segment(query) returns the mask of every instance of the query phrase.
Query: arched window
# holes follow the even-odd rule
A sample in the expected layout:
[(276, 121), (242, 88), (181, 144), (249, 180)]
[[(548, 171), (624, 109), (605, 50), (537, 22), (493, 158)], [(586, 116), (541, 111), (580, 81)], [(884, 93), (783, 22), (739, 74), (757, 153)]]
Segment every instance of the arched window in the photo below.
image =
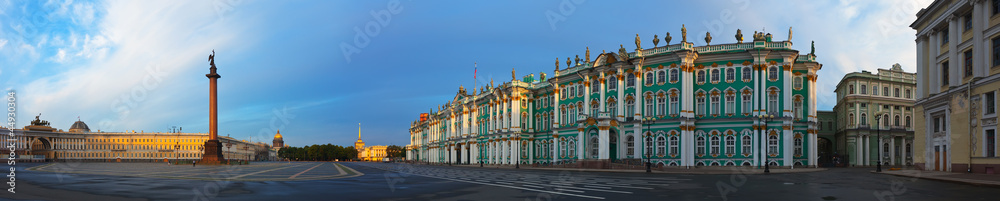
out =
[[(585, 106), (584, 108), (583, 102), (577, 102), (577, 111), (576, 111), (578, 115), (586, 114), (584, 113), (585, 109)], [(573, 121), (576, 121), (576, 119), (573, 119)]]
[(567, 112), (569, 112), (568, 119), (564, 122), (562, 123), (567, 124), (571, 124), (571, 122), (575, 122), (577, 120), (576, 115), (577, 114), (575, 111), (576, 109), (575, 104), (570, 104), (568, 110), (571, 110)]
[(894, 124), (892, 125), (896, 126), (900, 126), (901, 124), (901, 116), (897, 115), (894, 118)]
[(742, 70), (742, 72), (741, 79), (747, 81), (751, 80), (752, 78), (751, 72), (751, 68), (749, 67), (744, 67)]
[(635, 80), (636, 78), (634, 74), (632, 73), (627, 73), (627, 87), (634, 87), (635, 85)]
[(727, 82), (731, 82), (735, 80), (735, 69), (733, 68), (727, 68), (726, 71), (726, 80)]
[(867, 94), (867, 86), (865, 85), (860, 85), (860, 94)]
[(596, 137), (592, 137), (590, 141), (591, 154), (593, 159), (599, 158), (599, 145), (598, 138)]
[(878, 92), (878, 86), (872, 86), (872, 95), (876, 95), (880, 94)]
[(705, 74), (704, 70), (699, 70), (697, 73), (697, 82), (702, 83), (706, 82), (705, 81)]
[(779, 71), (779, 69), (777, 67), (773, 66), (771, 67), (770, 67), (768, 71), (769, 75), (769, 79), (773, 81), (778, 79)]
[(566, 157), (567, 153), (566, 146), (566, 141), (564, 140), (560, 140), (559, 145), (560, 156), (558, 157)]
[(666, 141), (664, 137), (662, 136), (661, 136), (657, 138), (656, 147), (656, 155), (658, 156), (662, 156), (666, 155), (665, 150)]
[(677, 136), (671, 136), (670, 139), (670, 153), (673, 154), (679, 154), (679, 140)]
[(568, 148), (569, 150), (568, 157), (570, 158), (574, 158), (576, 155), (577, 157), (576, 146), (576, 141), (574, 140), (569, 140), (569, 144)]
[(696, 99), (697, 103), (695, 109), (697, 115), (704, 115), (706, 107), (705, 109), (705, 104), (706, 98), (703, 94), (699, 93)]
[(705, 138), (700, 136), (696, 138), (696, 154), (699, 155), (704, 155), (705, 153)]
[(752, 105), (751, 107), (752, 101), (752, 92), (748, 91), (750, 90), (745, 90), (743, 94), (742, 95), (742, 112), (746, 114), (747, 114), (751, 113)]
[(899, 98), (900, 96), (900, 89), (898, 88), (894, 88), (894, 97), (895, 97)]
[(678, 81), (679, 77), (678, 69), (671, 69), (670, 72), (670, 81), (671, 83), (676, 82)]
[(889, 88), (887, 87), (883, 87), (883, 96), (888, 96), (890, 95), (889, 90)]
[(910, 116), (906, 116), (905, 119), (905, 127), (910, 128), (911, 126), (911, 118)]
[(634, 156), (634, 138), (632, 135), (628, 135), (626, 138), (626, 148), (627, 156)]
[(883, 122), (882, 120), (883, 124), (882, 122), (882, 127), (889, 127), (890, 125), (890, 121), (889, 116), (888, 114), (884, 114), (882, 118)]
[(716, 83), (720, 81), (720, 77), (721, 78), (719, 69), (712, 69), (711, 74), (711, 81), (714, 83)]
[(849, 85), (848, 88), (849, 93), (847, 94), (854, 94), (855, 90), (854, 89), (854, 85)]
[(769, 91), (768, 98), (769, 106), (767, 111), (776, 113), (781, 111), (778, 104), (779, 103), (778, 96), (779, 98), (777, 89), (772, 89), (770, 93)]
[[(645, 153), (648, 154), (652, 154), (653, 152), (653, 138), (651, 137), (646, 137), (645, 148)], [(647, 132), (647, 135), (651, 135), (651, 133)]]
[(803, 108), (803, 104), (802, 97), (800, 96), (796, 96), (793, 105), (793, 111), (794, 119), (798, 120), (802, 119), (803, 115), (802, 116)]
[(578, 86), (577, 84), (577, 94), (580, 96), (584, 96), (585, 92), (585, 86), (583, 84), (579, 84)]
[(795, 89), (799, 90), (803, 88), (803, 80), (801, 76), (796, 76), (793, 80), (793, 85)]
[(867, 120), (867, 116), (866, 113), (862, 113), (860, 117), (860, 125), (868, 125), (867, 122), (868, 124)]
[(725, 107), (727, 115), (733, 115), (735, 112), (735, 92), (731, 90), (727, 90), (726, 95), (726, 102)]
[(663, 70), (657, 72), (657, 82), (660, 83), (666, 82), (665, 71), (661, 71)]
[(634, 98), (630, 98), (626, 100), (625, 114), (622, 114), (627, 117), (629, 116), (633, 116), (635, 113), (635, 100)]
[(768, 136), (768, 154), (771, 155), (777, 155), (778, 153), (778, 139), (777, 135), (772, 135)]
[(710, 153), (714, 155), (720, 154), (720, 138), (717, 136), (712, 136), (711, 139), (710, 144), (711, 142), (711, 151)]
[(849, 116), (849, 124), (853, 126), (854, 124), (855, 126), (855, 120), (854, 115), (855, 114), (851, 113), (847, 116)]
[(597, 116), (597, 115), (599, 111), (599, 101), (596, 99), (595, 99), (591, 101), (591, 112), (590, 114), (592, 117)]
[(561, 124), (566, 124), (568, 119), (567, 116), (566, 106), (564, 105), (562, 106), (561, 107)]
[(678, 109), (679, 107), (679, 95), (676, 94), (676, 92), (672, 91), (670, 97), (670, 114), (673, 115), (678, 115), (679, 111)]
[(573, 85), (569, 86), (569, 98), (577, 97), (576, 96), (577, 92), (576, 87), (576, 85)]
[(612, 118), (617, 117), (617, 101), (616, 101), (613, 99), (608, 99), (610, 100), (606, 105), (607, 108), (606, 109), (609, 113)]
[(711, 96), (711, 113), (713, 116), (717, 116), (719, 115), (720, 107), (720, 99), (719, 95), (717, 91), (713, 91), (713, 93)]
[(742, 148), (741, 153), (744, 154), (751, 154), (752, 152), (752, 140), (750, 136), (747, 135), (742, 137)]

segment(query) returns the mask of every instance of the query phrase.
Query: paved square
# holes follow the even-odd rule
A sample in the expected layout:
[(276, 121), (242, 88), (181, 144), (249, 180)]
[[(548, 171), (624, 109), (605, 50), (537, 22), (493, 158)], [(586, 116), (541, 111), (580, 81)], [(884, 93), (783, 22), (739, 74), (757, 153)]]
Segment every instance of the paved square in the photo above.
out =
[(286, 181), (309, 180), (322, 180), (354, 177), (363, 175), (363, 173), (337, 163), (329, 162), (290, 162), (254, 163), (247, 165), (201, 165), (197, 166), (187, 165), (173, 165), (165, 163), (74, 163), (52, 163), (31, 168), (27, 170), (36, 171), (72, 174), (88, 174), (171, 179), (206, 180), (249, 181)]

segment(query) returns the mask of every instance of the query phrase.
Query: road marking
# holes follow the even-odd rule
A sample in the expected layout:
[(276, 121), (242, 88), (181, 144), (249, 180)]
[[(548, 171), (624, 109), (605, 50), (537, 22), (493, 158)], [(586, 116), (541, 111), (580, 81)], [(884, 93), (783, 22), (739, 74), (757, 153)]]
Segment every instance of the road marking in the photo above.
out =
[(323, 165), (323, 163), (321, 163), (317, 165), (303, 171), (295, 174), (287, 178), (292, 179), (298, 176), (315, 168), (319, 166)]
[(591, 189), (579, 187), (571, 186), (564, 186), (548, 184), (531, 182), (519, 181), (519, 183), (535, 184), (536, 185), (546, 186), (560, 188), (568, 188), (584, 190), (595, 191), (610, 192), (614, 193), (633, 194), (632, 192), (622, 191), (611, 190), (599, 189)]
[(584, 191), (574, 190), (565, 189), (559, 188), (555, 188), (555, 190), (560, 191), (566, 191), (578, 193), (584, 193)]
[(276, 170), (289, 168), (302, 166), (306, 164), (301, 164), (303, 165), (300, 165), (284, 167), (277, 168), (266, 170), (250, 173), (245, 174), (227, 178), (225, 179), (232, 179), (241, 178), (247, 176), (268, 172)]
[[(487, 185), (501, 187), (531, 191), (556, 194), (563, 195), (595, 199), (606, 199), (603, 197), (582, 195), (552, 191), (534, 189), (522, 187), (507, 185), (495, 184), (482, 182), (468, 181), (463, 180), (432, 176), (428, 175), (414, 174), (415, 175), (427, 177), (440, 179), (460, 182), (471, 183), (483, 185)], [(387, 169), (377, 168), (388, 171), (392, 171)], [(371, 167), (373, 166), (368, 166)]]
[[(654, 188), (643, 187), (627, 186), (620, 185), (604, 184), (588, 183), (584, 185), (588, 185), (597, 186), (612, 187), (627, 188), (640, 189), (644, 189), (649, 190)], [(568, 182), (551, 182), (555, 184), (561, 184), (566, 183)], [(666, 185), (668, 184), (664, 184), (662, 185)], [(568, 183), (571, 184), (573, 183)]]

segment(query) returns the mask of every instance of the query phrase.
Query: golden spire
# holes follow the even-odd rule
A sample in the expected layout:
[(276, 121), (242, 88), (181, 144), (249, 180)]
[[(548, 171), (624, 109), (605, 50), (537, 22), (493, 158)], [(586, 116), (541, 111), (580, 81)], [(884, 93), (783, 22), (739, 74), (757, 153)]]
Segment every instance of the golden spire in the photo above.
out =
[(358, 139), (361, 140), (361, 123), (358, 123), (359, 127), (358, 135)]

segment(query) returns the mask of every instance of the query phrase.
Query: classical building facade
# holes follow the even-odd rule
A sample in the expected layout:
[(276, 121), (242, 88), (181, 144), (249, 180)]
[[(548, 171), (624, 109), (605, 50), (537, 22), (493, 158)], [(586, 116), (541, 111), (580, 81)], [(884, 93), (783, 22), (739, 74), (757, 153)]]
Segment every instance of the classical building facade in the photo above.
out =
[(361, 138), (361, 130), (359, 126), (358, 140), (355, 142), (354, 146), (358, 153), (357, 158), (363, 161), (381, 161), (388, 156), (386, 150), (387, 152), (387, 146), (382, 145), (368, 146), (367, 148)]
[(842, 158), (841, 153), (836, 147), (838, 147), (837, 140), (837, 131), (836, 127), (837, 123), (837, 116), (835, 112), (831, 111), (817, 111), (817, 123), (816, 121), (817, 139), (818, 165), (825, 167), (837, 166)]
[[(66, 131), (50, 127), (47, 121), (36, 118), (29, 126), (14, 130), (16, 137), (12, 139), (6, 138), (0, 138), (0, 144), (15, 143), (15, 154), (22, 156), (31, 156), (49, 161), (64, 161), (68, 160), (87, 161), (107, 161), (111, 162), (150, 161), (200, 160), (203, 152), (203, 144), (208, 138), (208, 133), (186, 133), (172, 132), (168, 133), (136, 131), (117, 132), (91, 131), (84, 121), (77, 121)], [(271, 146), (264, 143), (252, 143), (245, 140), (239, 140), (226, 136), (219, 136), (225, 159), (240, 160), (272, 160), (275, 153), (270, 150)], [(9, 133), (11, 128), (0, 127), (0, 132)], [(4, 148), (2, 154), (7, 154), (11, 151)]]
[[(622, 46), (617, 53), (601, 53), (591, 62), (589, 48), (583, 60), (578, 55), (574, 66), (568, 57), (565, 68), (559, 68), (560, 60), (556, 60), (556, 69), (550, 78), (544, 73), (528, 75), (518, 80), (512, 71), (512, 81), (467, 90), (461, 86), (454, 98), (411, 124), (408, 159), (437, 163), (552, 164), (582, 163), (606, 167), (611, 163), (633, 163), (649, 157), (656, 166), (756, 166), (765, 164), (789, 167), (795, 165), (814, 166), (816, 162), (815, 93), (816, 72), (822, 67), (813, 53), (803, 54), (793, 48), (790, 41), (772, 41), (772, 34), (754, 33), (752, 42), (742, 42), (742, 34), (738, 34), (736, 43), (709, 45), (711, 36), (705, 38), (706, 46), (697, 46), (687, 40), (686, 29), (682, 29), (680, 43), (670, 44), (671, 37), (666, 38), (667, 46), (657, 46), (658, 38), (653, 40), (654, 47), (643, 49), (638, 35), (635, 52), (628, 52)], [(775, 115), (773, 119), (760, 119), (763, 114)]]
[(972, 0), (936, 0), (926, 8), (920, 10), (917, 14), (917, 19), (909, 26), (916, 30), (917, 60), (917, 83), (915, 111), (916, 115), (915, 122), (927, 122), (916, 127), (914, 143), (916, 155), (914, 162), (917, 166), (926, 170), (985, 173), (992, 173), (1000, 168), (1000, 160), (997, 156), (997, 129), (996, 98), (1000, 84), (1000, 17), (1000, 1)]
[(899, 64), (895, 64), (889, 69), (879, 69), (875, 75), (867, 71), (848, 73), (838, 84), (836, 89), (837, 97), (837, 103), (834, 109), (839, 123), (837, 127), (836, 148), (846, 165), (859, 166), (868, 166), (875, 165), (880, 161), (885, 165), (913, 165), (913, 157), (914, 125), (913, 119), (915, 115), (913, 108), (915, 100), (914, 91), (916, 87), (915, 73), (904, 72)]

